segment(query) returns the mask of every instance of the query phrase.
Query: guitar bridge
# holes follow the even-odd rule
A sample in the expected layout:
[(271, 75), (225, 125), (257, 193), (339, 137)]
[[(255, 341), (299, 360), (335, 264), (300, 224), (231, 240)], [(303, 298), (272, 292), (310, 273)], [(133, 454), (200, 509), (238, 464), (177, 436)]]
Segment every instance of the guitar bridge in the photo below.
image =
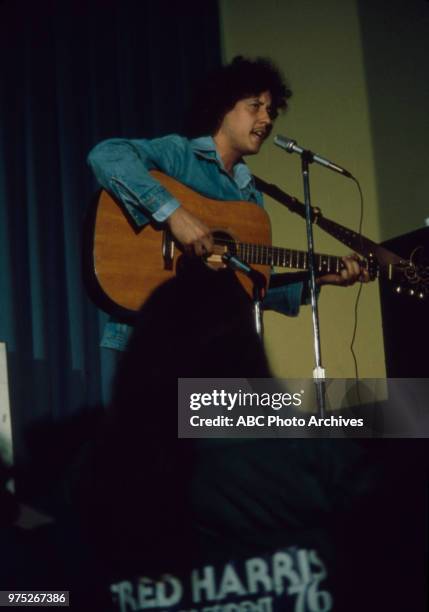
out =
[(173, 270), (173, 266), (174, 250), (175, 246), (170, 230), (163, 230), (162, 251), (162, 255), (164, 262), (164, 270)]

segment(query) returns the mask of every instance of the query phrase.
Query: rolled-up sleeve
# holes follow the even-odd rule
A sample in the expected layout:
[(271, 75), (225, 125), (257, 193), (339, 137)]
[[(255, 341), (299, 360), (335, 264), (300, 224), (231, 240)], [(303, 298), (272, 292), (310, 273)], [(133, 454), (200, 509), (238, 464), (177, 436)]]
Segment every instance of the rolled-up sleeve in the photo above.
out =
[(297, 282), (269, 289), (263, 303), (264, 310), (272, 310), (290, 316), (298, 316), (302, 300), (303, 286), (303, 282)]
[[(288, 316), (297, 316), (300, 310), (300, 306), (309, 304), (311, 301), (310, 284), (308, 280), (294, 282), (292, 281), (279, 286), (270, 287), (263, 302), (263, 306), (264, 310), (272, 310)], [(316, 286), (317, 298), (320, 292), (320, 287)]]
[(157, 169), (171, 175), (177, 174), (181, 156), (179, 150), (182, 145), (182, 139), (178, 136), (150, 140), (129, 140), (117, 138), (103, 141), (94, 147), (88, 155), (88, 162), (99, 184), (122, 202), (138, 226), (144, 225), (152, 218), (160, 222), (165, 221), (181, 204), (155, 179), (150, 175), (150, 170)]

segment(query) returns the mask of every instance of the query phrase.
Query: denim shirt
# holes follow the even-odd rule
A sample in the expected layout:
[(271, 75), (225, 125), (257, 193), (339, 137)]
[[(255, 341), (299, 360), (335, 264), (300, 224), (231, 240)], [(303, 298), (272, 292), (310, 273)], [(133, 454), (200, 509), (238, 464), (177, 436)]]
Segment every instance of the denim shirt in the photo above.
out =
[[(159, 222), (165, 221), (181, 204), (155, 179), (150, 175), (149, 170), (159, 170), (185, 184), (196, 191), (210, 198), (222, 200), (240, 200), (253, 202), (257, 205), (263, 206), (262, 194), (256, 189), (253, 178), (246, 164), (241, 160), (233, 167), (233, 176), (228, 174), (218, 153), (213, 138), (206, 136), (190, 140), (178, 135), (170, 135), (150, 140), (142, 139), (129, 140), (117, 138), (104, 141), (95, 146), (89, 154), (88, 161), (100, 185), (123, 203), (137, 226), (141, 226), (153, 219)], [(264, 308), (274, 310), (293, 317), (298, 314), (303, 292), (303, 282), (293, 282), (286, 285), (268, 290), (264, 303)], [(124, 324), (111, 320), (106, 326), (101, 346), (124, 351), (132, 329)]]

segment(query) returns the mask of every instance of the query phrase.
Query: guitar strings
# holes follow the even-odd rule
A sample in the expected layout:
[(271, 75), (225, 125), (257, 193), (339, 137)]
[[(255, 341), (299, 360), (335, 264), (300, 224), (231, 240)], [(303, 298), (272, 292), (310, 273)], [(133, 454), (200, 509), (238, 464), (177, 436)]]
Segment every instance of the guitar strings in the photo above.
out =
[[(243, 253), (242, 257), (250, 259), (263, 260), (253, 262), (265, 265), (277, 265), (283, 267), (288, 267), (297, 269), (308, 269), (307, 258), (307, 252), (285, 247), (277, 247), (254, 243), (250, 243), (238, 242), (232, 239), (220, 238), (215, 238), (215, 244), (222, 246), (231, 247), (230, 251)], [(318, 261), (318, 265), (319, 271), (323, 270), (331, 272), (338, 272), (344, 266), (341, 261), (341, 257), (332, 255), (322, 254), (314, 254)], [(294, 264), (293, 260), (294, 256), (296, 260)]]

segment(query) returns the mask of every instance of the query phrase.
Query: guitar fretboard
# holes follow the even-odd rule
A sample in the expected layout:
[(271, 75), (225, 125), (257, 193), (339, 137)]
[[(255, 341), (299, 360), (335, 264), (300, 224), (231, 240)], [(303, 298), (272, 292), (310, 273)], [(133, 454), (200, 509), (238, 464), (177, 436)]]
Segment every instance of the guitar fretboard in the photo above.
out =
[[(235, 242), (227, 240), (216, 240), (216, 242), (249, 264), (257, 264), (282, 267), (293, 269), (309, 270), (308, 252), (278, 247), (249, 243)], [(421, 270), (410, 262), (398, 258), (400, 263), (396, 265), (390, 263), (386, 265), (379, 265), (377, 261), (371, 262), (365, 259), (360, 263), (368, 269), (371, 278), (384, 277), (404, 285), (404, 278), (408, 279), (408, 293), (423, 298), (428, 292), (428, 280), (429, 274), (426, 268)], [(345, 266), (341, 257), (337, 256), (321, 254), (314, 255), (316, 273), (339, 273)], [(396, 291), (402, 292), (400, 285)]]
[[(294, 269), (307, 270), (309, 267), (308, 256), (308, 252), (278, 247), (274, 247), (248, 243), (230, 243), (227, 241), (216, 241), (217, 243), (230, 248), (231, 252), (236, 252), (239, 258), (250, 264), (270, 265)], [(315, 254), (315, 270), (328, 273), (339, 273), (344, 266), (341, 257), (319, 254)]]

